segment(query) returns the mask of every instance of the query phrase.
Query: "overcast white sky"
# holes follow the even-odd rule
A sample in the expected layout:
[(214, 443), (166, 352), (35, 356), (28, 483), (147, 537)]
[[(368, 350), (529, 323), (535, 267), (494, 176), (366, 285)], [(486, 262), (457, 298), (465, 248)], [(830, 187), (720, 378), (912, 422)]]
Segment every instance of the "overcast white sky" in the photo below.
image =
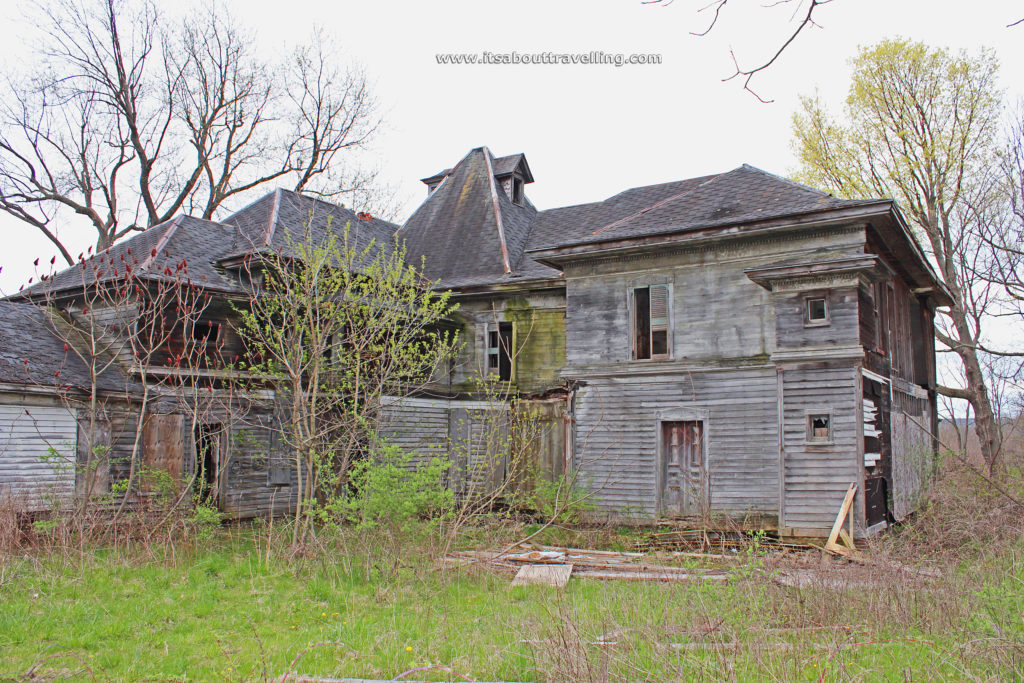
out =
[[(727, 170), (745, 162), (784, 175), (795, 165), (789, 148), (790, 122), (799, 95), (819, 91), (837, 110), (846, 94), (850, 59), (859, 46), (895, 35), (974, 52), (983, 45), (994, 49), (1002, 62), (1002, 80), (1013, 99), (1024, 95), (1024, 27), (1005, 28), (1024, 14), (1020, 1), (834, 0), (815, 14), (821, 28), (804, 32), (769, 71), (756, 77), (753, 86), (773, 103), (761, 104), (736, 82), (721, 82), (731, 71), (730, 46), (745, 65), (768, 55), (784, 37), (793, 8), (749, 0), (732, 0), (714, 32), (704, 39), (689, 35), (708, 20), (696, 11), (710, 0), (677, 0), (666, 6), (641, 4), (640, 0), (516, 0), (498, 3), (470, 0), (326, 2), (322, 0), (222, 0), (234, 14), (256, 32), (260, 48), (271, 54), (306, 38), (318, 23), (335, 36), (342, 51), (368, 71), (387, 122), (371, 153), (410, 211), (426, 193), (417, 180), (455, 163), (472, 147), (486, 145), (497, 155), (525, 152), (537, 181), (526, 192), (540, 209), (597, 200), (627, 188)], [(654, 66), (566, 65), (438, 65), (435, 54), (480, 51), (661, 53), (663, 63)], [(12, 293), (32, 274), (31, 260), (55, 252), (28, 227), (4, 216), (0, 220), (0, 292)], [(26, 29), (5, 10), (0, 30), (0, 59), (10, 65), (28, 53), (20, 40)], [(88, 228), (76, 231), (71, 223), (61, 231), (77, 251), (93, 241)]]

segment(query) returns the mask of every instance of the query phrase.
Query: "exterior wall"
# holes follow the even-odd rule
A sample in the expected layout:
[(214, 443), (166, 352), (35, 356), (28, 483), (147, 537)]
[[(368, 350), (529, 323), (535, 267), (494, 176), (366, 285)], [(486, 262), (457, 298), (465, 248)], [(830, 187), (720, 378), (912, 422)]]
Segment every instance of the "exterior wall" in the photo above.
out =
[(853, 226), (805, 233), (801, 236), (781, 236), (772, 240), (737, 240), (700, 248), (680, 249), (674, 252), (664, 249), (645, 258), (566, 265), (567, 297), (567, 359), (569, 369), (626, 363), (623, 370), (645, 362), (656, 365), (659, 361), (631, 361), (629, 292), (633, 287), (668, 282), (672, 287), (672, 358), (676, 360), (715, 362), (734, 358), (767, 357), (776, 347), (775, 315), (768, 292), (747, 278), (744, 270), (790, 260), (821, 258), (824, 250), (834, 255), (859, 253), (863, 248), (863, 228)]
[(934, 456), (933, 437), (929, 430), (930, 417), (928, 410), (930, 403), (929, 399), (913, 397), (896, 388), (894, 392), (894, 409), (891, 414), (890, 428), (893, 459), (892, 475), (891, 512), (898, 521), (904, 519), (917, 508), (923, 487), (934, 466)]
[(561, 385), (560, 373), (565, 364), (566, 350), (565, 315), (565, 294), (563, 289), (540, 291), (528, 291), (460, 299), (458, 314), (463, 323), (461, 337), (464, 344), (452, 374), (452, 388), (455, 393), (471, 396), (478, 391), (480, 378), (486, 374), (486, 348), (488, 327), (503, 322), (511, 322), (514, 326), (515, 357), (513, 367), (514, 380), (509, 389), (510, 393), (541, 394)]
[[(880, 414), (875, 425), (881, 432), (878, 442), (880, 458), (874, 462), (864, 461), (863, 475), (866, 480), (885, 479), (887, 497), (875, 505), (884, 504), (890, 519), (901, 520), (915, 510), (924, 486), (934, 469), (937, 443), (934, 437), (938, 430), (933, 307), (927, 297), (914, 294), (899, 275), (899, 264), (887, 256), (880, 254), (886, 264), (886, 276), (875, 284), (862, 284), (858, 293), (859, 337), (864, 350), (863, 366), (874, 375), (874, 384), (880, 386), (881, 398), (873, 399)], [(874, 239), (869, 239), (867, 250), (874, 253), (885, 252)]]
[[(851, 482), (861, 485), (861, 469), (858, 464), (861, 411), (858, 377), (859, 369), (854, 362), (784, 366), (779, 369), (781, 392), (783, 428), (782, 455), (783, 474), (782, 527), (785, 532), (796, 535), (827, 536)], [(807, 426), (808, 414), (827, 413), (831, 415), (832, 438), (829, 444), (808, 443)], [(863, 529), (863, 516), (861, 515), (855, 529)], [(854, 509), (862, 509), (862, 503), (856, 503)], [(859, 492), (856, 500), (863, 499)]]
[[(251, 414), (231, 427), (229, 432), (222, 441), (220, 509), (230, 517), (236, 519), (285, 515), (294, 510), (297, 488), (297, 483), (294, 463), (284, 450), (280, 437), (271, 426), (273, 417), (268, 413)], [(195, 473), (196, 455), (194, 439), (188, 433), (190, 448), (186, 449), (189, 476)], [(287, 484), (276, 484), (271, 481), (271, 467), (281, 467), (287, 474)]]
[(75, 411), (55, 401), (37, 400), (28, 404), (18, 396), (0, 395), (0, 505), (10, 504), (23, 511), (45, 510), (70, 500), (75, 493), (77, 438), (78, 426)]
[[(785, 262), (811, 261), (863, 253), (864, 228), (852, 225), (783, 235), (770, 240), (732, 240), (702, 248), (664, 249), (644, 257), (567, 264), (567, 378), (581, 383), (575, 402), (575, 464), (587, 485), (595, 489), (601, 511), (651, 518), (658, 515), (662, 473), (659, 446), (661, 421), (704, 421), (708, 513), (738, 519), (755, 518), (768, 526), (784, 523), (811, 530), (830, 525), (850, 482), (848, 469), (856, 476), (857, 441), (853, 360), (837, 371), (788, 375), (790, 402), (785, 404), (786, 418), (779, 415), (784, 387), (773, 357), (782, 349), (792, 354), (813, 354), (822, 349), (858, 349), (856, 291), (852, 288), (826, 288), (832, 321), (828, 327), (804, 327), (802, 293), (773, 294), (751, 280), (744, 271)], [(632, 360), (630, 294), (633, 287), (666, 283), (671, 286), (671, 357), (669, 361)], [(805, 407), (825, 402), (838, 406), (838, 441), (829, 449), (816, 453), (804, 448)], [(843, 469), (833, 475), (846, 481), (834, 506), (831, 475), (841, 460)], [(788, 469), (784, 467), (780, 447), (780, 418), (786, 433)], [(790, 504), (788, 522), (778, 520), (784, 499)]]
[(778, 433), (777, 384), (775, 367), (764, 365), (719, 370), (681, 367), (665, 368), (647, 375), (587, 377), (575, 400), (575, 465), (582, 483), (597, 492), (594, 501), (603, 513), (651, 519), (659, 514), (661, 461), (658, 447), (661, 421), (702, 420), (705, 424), (709, 506), (710, 513), (723, 513), (735, 518), (751, 516), (775, 518), (778, 506)]

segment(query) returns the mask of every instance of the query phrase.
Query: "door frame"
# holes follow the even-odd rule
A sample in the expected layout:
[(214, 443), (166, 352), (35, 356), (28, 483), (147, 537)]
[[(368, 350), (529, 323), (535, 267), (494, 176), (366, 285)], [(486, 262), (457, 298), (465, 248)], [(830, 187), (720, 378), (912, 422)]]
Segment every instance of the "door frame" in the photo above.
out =
[(703, 500), (704, 512), (710, 512), (710, 437), (709, 433), (710, 421), (710, 411), (702, 408), (681, 408), (661, 411), (656, 415), (655, 428), (656, 432), (655, 469), (655, 484), (656, 518), (665, 518), (664, 501), (664, 479), (665, 463), (664, 424), (670, 422), (702, 422), (702, 461), (703, 479), (700, 487)]

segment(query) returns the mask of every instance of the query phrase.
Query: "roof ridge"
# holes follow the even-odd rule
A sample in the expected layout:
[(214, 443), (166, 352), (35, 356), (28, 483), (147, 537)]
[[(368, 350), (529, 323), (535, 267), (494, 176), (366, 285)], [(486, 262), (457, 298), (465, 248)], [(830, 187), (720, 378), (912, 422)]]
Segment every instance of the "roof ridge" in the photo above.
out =
[(395, 232), (396, 238), (400, 232), (406, 228), (409, 222), (423, 207), (429, 201), (433, 198), (446, 182), (455, 172), (478, 148), (474, 148), (467, 153), (463, 158), (448, 170), (448, 174), (442, 179), (433, 192), (429, 193), (409, 215), (403, 223), (399, 226)]
[(139, 272), (147, 272), (158, 254), (162, 252), (184, 218), (184, 214), (180, 214), (172, 218), (166, 230), (152, 249), (150, 253), (139, 267)]
[(836, 198), (832, 194), (811, 186), (800, 183), (795, 181), (744, 162), (741, 166), (733, 170), (746, 169), (751, 170), (770, 177), (803, 190), (808, 191), (827, 197), (831, 197)]
[(481, 148), (483, 153), (487, 172), (487, 176), (493, 209), (501, 247), (503, 264), (505, 273), (508, 274), (512, 272), (508, 249), (501, 214), (500, 203), (498, 197), (492, 162), (492, 156), (488, 148), (485, 146)]
[(635, 212), (604, 227), (596, 230), (591, 233), (597, 235), (625, 224), (647, 213), (664, 205), (677, 200), (692, 193), (697, 190), (706, 186), (716, 181), (721, 178), (734, 172), (739, 169), (733, 169), (733, 170), (711, 176), (706, 180), (692, 187), (688, 187), (684, 191), (658, 201), (652, 205)]
[(265, 233), (265, 237), (264, 242), (265, 246), (270, 246), (275, 233), (279, 217), (282, 188), (278, 187), (274, 192), (273, 204), (267, 227)]

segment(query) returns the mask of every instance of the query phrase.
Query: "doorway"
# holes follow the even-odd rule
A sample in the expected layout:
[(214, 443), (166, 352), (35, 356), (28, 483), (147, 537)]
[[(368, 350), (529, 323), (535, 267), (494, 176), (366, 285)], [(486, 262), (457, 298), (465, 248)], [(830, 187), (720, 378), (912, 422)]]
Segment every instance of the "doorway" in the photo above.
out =
[(219, 423), (204, 423), (196, 426), (195, 431), (196, 461), (196, 474), (193, 484), (193, 489), (197, 503), (219, 507), (219, 471), (221, 460), (223, 425)]
[(660, 459), (661, 463), (661, 515), (668, 517), (691, 517), (705, 514), (707, 508), (708, 479), (703, 421), (670, 421), (661, 423)]

